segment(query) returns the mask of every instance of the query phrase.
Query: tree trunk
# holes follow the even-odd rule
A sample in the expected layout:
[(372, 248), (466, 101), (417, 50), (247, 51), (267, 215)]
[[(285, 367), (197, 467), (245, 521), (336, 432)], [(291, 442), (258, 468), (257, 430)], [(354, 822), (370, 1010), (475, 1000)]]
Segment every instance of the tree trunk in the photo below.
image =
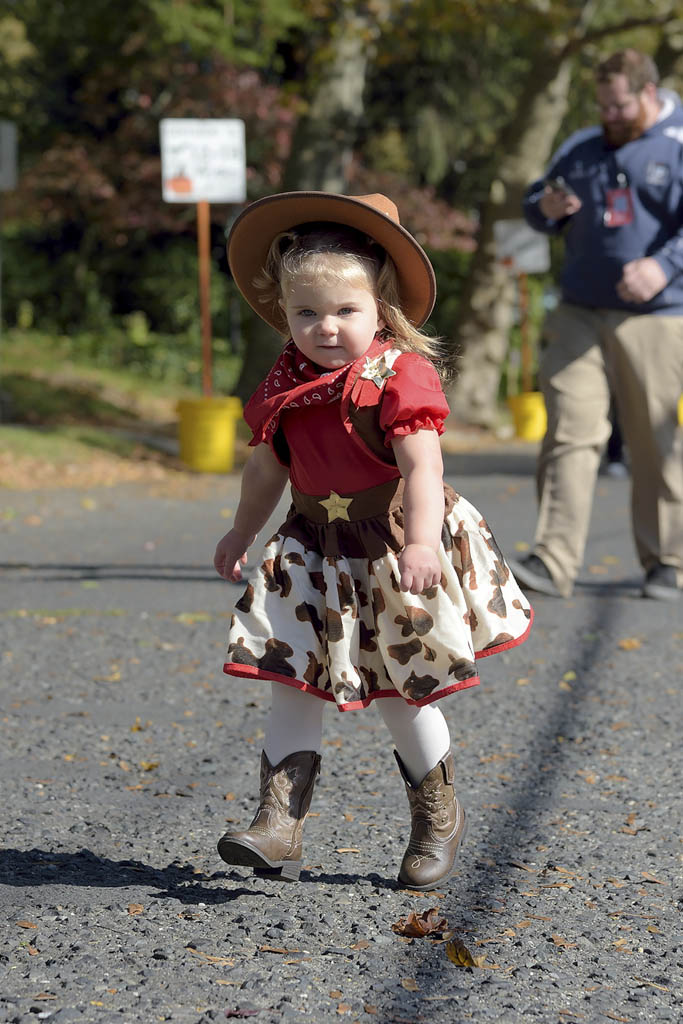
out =
[[(347, 172), (352, 156), (359, 122), (363, 112), (363, 95), (369, 52), (367, 33), (369, 21), (368, 15), (354, 12), (352, 3), (346, 3), (340, 19), (334, 25), (325, 50), (328, 59), (323, 61), (308, 109), (298, 122), (283, 182), (283, 191), (316, 190), (344, 193)], [(281, 341), (271, 328), (253, 314), (248, 325), (245, 358), (236, 392), (243, 399), (249, 396), (268, 371), (280, 351)]]
[(354, 13), (351, 5), (346, 5), (340, 22), (336, 23), (328, 48), (329, 60), (325, 61), (317, 82), (317, 87), (307, 112), (299, 121), (295, 130), (292, 151), (285, 173), (284, 190), (318, 190), (342, 193), (346, 187), (348, 169), (353, 153), (359, 122), (364, 110), (363, 97), (368, 59), (367, 16)]
[(514, 118), (506, 132), (506, 156), (500, 166), (482, 213), (478, 248), (474, 255), (455, 333), (458, 374), (449, 396), (452, 413), (458, 419), (471, 424), (489, 426), (495, 421), (501, 366), (506, 354), (515, 301), (515, 281), (510, 271), (497, 262), (493, 234), (493, 223), (500, 219), (518, 219), (522, 217), (521, 204), (524, 192), (529, 183), (539, 177), (548, 158), (568, 105), (568, 95), (571, 76), (571, 58), (548, 54), (538, 60), (532, 68)]

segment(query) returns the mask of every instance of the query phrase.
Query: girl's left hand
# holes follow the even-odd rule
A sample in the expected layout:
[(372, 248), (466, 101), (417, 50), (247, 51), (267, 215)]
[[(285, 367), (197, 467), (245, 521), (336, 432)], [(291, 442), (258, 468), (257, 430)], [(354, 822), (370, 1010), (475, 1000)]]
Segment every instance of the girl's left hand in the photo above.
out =
[(439, 584), (441, 577), (441, 569), (438, 556), (435, 550), (426, 545), (413, 543), (407, 545), (400, 554), (398, 558), (398, 564), (400, 571), (400, 586), (402, 591), (417, 595), (429, 588)]

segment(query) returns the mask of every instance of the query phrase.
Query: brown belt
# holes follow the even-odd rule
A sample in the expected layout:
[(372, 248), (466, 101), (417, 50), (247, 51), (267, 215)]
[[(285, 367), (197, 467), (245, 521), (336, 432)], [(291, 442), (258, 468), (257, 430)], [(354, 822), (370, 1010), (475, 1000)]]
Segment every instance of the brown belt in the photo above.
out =
[(376, 517), (398, 508), (402, 504), (404, 484), (403, 478), (398, 477), (384, 483), (350, 495), (339, 495), (332, 491), (329, 495), (315, 496), (302, 493), (292, 486), (292, 497), (295, 511), (313, 522), (325, 524), (332, 523), (355, 522)]

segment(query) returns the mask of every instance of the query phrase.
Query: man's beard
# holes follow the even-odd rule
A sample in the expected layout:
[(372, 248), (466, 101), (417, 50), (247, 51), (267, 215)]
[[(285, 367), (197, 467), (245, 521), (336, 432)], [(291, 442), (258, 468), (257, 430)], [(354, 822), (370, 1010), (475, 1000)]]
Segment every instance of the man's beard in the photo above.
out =
[(618, 148), (639, 137), (644, 133), (647, 117), (647, 113), (642, 100), (639, 104), (638, 115), (633, 120), (617, 123), (603, 124), (604, 139), (609, 148)]

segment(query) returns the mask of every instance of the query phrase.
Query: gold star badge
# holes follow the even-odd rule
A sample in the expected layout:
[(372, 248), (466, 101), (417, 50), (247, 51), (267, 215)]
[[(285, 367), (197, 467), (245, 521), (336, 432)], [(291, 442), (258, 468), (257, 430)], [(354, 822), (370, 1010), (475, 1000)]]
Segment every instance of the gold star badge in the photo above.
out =
[(365, 367), (361, 374), (361, 378), (373, 381), (377, 388), (381, 389), (388, 378), (397, 373), (388, 365), (384, 354), (372, 360), (366, 357)]
[(345, 498), (331, 490), (329, 497), (324, 500), (320, 500), (320, 504), (326, 509), (328, 516), (328, 522), (332, 522), (336, 519), (351, 521), (347, 510), (354, 498)]

